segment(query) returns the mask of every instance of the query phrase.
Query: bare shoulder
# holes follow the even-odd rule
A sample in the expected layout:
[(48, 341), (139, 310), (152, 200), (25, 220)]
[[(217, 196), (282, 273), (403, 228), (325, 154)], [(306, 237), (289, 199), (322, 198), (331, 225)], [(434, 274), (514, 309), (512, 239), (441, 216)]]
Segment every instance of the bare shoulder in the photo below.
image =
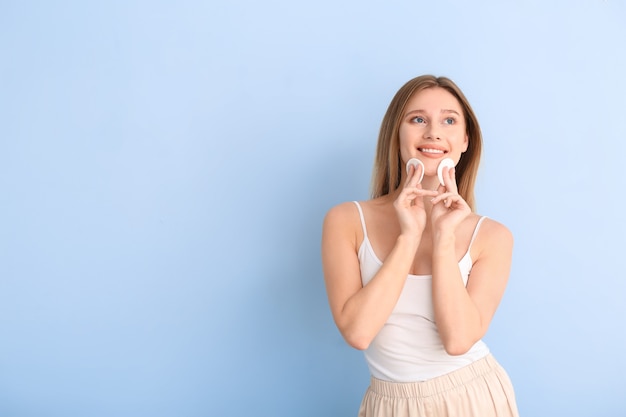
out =
[(480, 250), (481, 254), (492, 253), (501, 253), (511, 252), (514, 241), (513, 233), (503, 224), (491, 218), (487, 217), (483, 220), (476, 238), (476, 243)]
[(352, 215), (358, 210), (355, 203), (351, 201), (346, 201), (330, 208), (326, 214), (326, 218), (332, 218), (338, 217), (343, 218), (343, 217)]
[(351, 201), (347, 202), (341, 203), (329, 209), (325, 216), (323, 224), (323, 232), (324, 236), (333, 236), (333, 238), (342, 236), (356, 242), (358, 237), (358, 233), (361, 228), (360, 223), (360, 218), (357, 206), (354, 202)]
[(513, 243), (513, 235), (509, 228), (503, 224), (491, 218), (487, 217), (483, 222), (481, 226), (481, 230), (485, 228), (484, 233), (489, 240), (495, 240), (503, 243), (508, 242)]
[(327, 212), (324, 219), (324, 226), (331, 226), (335, 227), (340, 226), (344, 226), (359, 220), (359, 215), (357, 206), (354, 202), (348, 201), (350, 202), (344, 202), (330, 208)]
[[(349, 201), (337, 205), (331, 208), (326, 214), (324, 221), (324, 228), (331, 227), (336, 228), (338, 227), (343, 229), (347, 228), (356, 232), (357, 235), (362, 234), (362, 229), (359, 209), (354, 201)], [(362, 210), (367, 221), (375, 224), (380, 218), (387, 218), (393, 210), (393, 206), (388, 203), (388, 198), (380, 197), (375, 199), (360, 201), (358, 203)]]

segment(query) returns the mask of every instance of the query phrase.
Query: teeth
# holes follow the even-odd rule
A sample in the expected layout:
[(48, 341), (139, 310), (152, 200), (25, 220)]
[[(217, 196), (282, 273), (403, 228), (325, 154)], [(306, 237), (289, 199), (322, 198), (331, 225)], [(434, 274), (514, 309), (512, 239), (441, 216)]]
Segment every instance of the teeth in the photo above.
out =
[(423, 152), (428, 153), (436, 153), (443, 154), (444, 152), (444, 151), (437, 149), (423, 148), (419, 149)]

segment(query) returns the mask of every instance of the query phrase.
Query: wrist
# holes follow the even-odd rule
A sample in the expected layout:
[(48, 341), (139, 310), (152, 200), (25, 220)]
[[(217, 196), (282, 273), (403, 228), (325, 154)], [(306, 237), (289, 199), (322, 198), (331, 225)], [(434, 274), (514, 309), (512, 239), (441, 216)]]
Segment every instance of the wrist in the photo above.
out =
[(421, 238), (421, 233), (420, 235), (412, 234), (400, 234), (397, 239), (396, 241), (398, 245), (407, 247), (416, 251), (419, 246), (419, 245)]
[(434, 234), (433, 239), (433, 243), (434, 249), (443, 250), (441, 249), (455, 248), (456, 238), (455, 234), (453, 232), (439, 231)]

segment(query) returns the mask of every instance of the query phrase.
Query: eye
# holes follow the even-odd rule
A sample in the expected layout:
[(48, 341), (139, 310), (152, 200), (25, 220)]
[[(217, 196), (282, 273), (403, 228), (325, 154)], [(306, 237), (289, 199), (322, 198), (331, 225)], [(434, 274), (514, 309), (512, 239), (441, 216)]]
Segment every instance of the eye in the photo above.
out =
[(419, 116), (412, 118), (412, 122), (420, 124), (423, 123), (425, 123), (425, 119), (423, 117)]
[(452, 125), (456, 123), (456, 120), (454, 118), (450, 117), (449, 117), (445, 119), (444, 120), (444, 124), (448, 125)]

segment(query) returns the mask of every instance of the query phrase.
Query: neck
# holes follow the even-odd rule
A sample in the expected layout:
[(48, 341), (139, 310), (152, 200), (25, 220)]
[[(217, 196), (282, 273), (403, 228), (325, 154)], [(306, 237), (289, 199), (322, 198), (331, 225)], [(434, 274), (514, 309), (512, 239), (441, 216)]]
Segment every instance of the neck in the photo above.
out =
[[(402, 186), (390, 193), (383, 197), (386, 203), (391, 204), (397, 199), (402, 190)], [(431, 201), (433, 197), (429, 196), (425, 196), (423, 199), (424, 206), (427, 216), (429, 220), (428, 223), (430, 223), (430, 217), (432, 209), (432, 205)], [(425, 189), (436, 190), (440, 184), (439, 183), (437, 177), (435, 177), (435, 181), (431, 183), (426, 181), (426, 177), (425, 176), (422, 182), (422, 188)]]

